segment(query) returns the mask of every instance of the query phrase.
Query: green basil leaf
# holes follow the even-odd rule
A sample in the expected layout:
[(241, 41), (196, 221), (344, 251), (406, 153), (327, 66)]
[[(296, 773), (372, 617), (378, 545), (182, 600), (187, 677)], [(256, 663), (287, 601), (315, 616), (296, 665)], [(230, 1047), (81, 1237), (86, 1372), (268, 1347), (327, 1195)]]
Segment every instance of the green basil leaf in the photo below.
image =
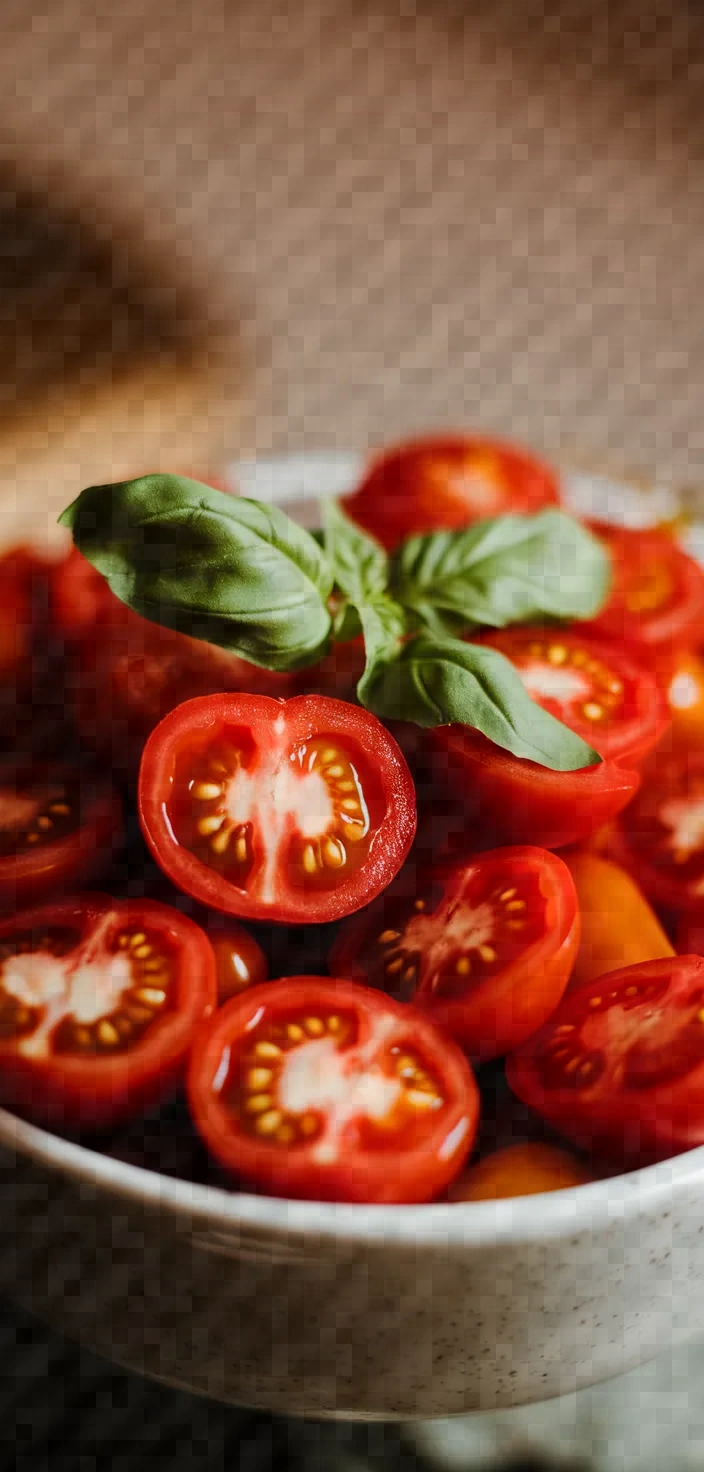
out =
[(370, 682), (376, 678), (381, 667), (396, 660), (402, 648), (402, 642), (408, 631), (408, 621), (405, 611), (389, 597), (381, 597), (368, 603), (360, 603), (358, 610), (364, 636), (366, 661), (364, 673), (358, 683), (357, 690), (358, 698), (363, 705), (367, 705), (367, 695)]
[(421, 635), (404, 646), (395, 658), (380, 657), (365, 674), (362, 703), (380, 718), (406, 720), (428, 727), (458, 722), (476, 728), (499, 746), (520, 757), (557, 771), (575, 770), (599, 763), (602, 759), (588, 745), (530, 698), (511, 662), (494, 649), (453, 639), (439, 640)]
[[(459, 532), (440, 532), (407, 540), (395, 558), (392, 575), (394, 597), (410, 607), (432, 609), (435, 617), (444, 612), (471, 623), (502, 627), (508, 624), (542, 618), (585, 619), (596, 613), (607, 596), (611, 565), (603, 545), (579, 522), (558, 509), (550, 508), (531, 516), (509, 515), (477, 523)], [(427, 623), (438, 632), (431, 618)]]
[(323, 652), (332, 626), (326, 602), (332, 587), (332, 572), (325, 550), (277, 507), (229, 495), (186, 478), (155, 474), (124, 482), (87, 488), (59, 518), (72, 530), (75, 544), (107, 580), (114, 594), (137, 613), (160, 624), (220, 646), (263, 668), (286, 671), (311, 663)]
[(387, 555), (383, 547), (353, 522), (336, 501), (328, 500), (322, 503), (323, 520), (325, 531), (325, 545), (332, 568), (335, 583), (356, 605), (372, 601), (385, 593), (388, 584), (389, 564)]
[(362, 632), (362, 625), (356, 605), (350, 601), (345, 601), (333, 615), (332, 627), (333, 637), (336, 642), (345, 642), (359, 637)]

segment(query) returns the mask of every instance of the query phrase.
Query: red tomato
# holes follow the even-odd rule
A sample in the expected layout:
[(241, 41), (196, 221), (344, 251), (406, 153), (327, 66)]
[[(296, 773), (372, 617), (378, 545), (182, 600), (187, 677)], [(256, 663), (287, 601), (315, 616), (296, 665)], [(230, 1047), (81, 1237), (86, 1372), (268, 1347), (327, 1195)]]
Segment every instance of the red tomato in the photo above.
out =
[(644, 768), (642, 788), (609, 837), (609, 853), (630, 870), (652, 902), (675, 912), (701, 909), (704, 892), (704, 750), (681, 751), (675, 748), (671, 751), (657, 753)]
[(0, 767), (0, 906), (6, 909), (34, 903), (51, 894), (83, 882), (99, 880), (109, 870), (124, 842), (123, 805), (110, 783), (77, 765), (16, 762)]
[(507, 1060), (507, 1078), (517, 1095), (565, 1135), (612, 1158), (634, 1164), (683, 1151), (704, 1142), (704, 959), (692, 955), (645, 962), (609, 973), (567, 994), (547, 1024)]
[(218, 1004), (221, 1005), (244, 990), (267, 980), (268, 968), (264, 953), (254, 937), (241, 925), (227, 918), (212, 914), (206, 921), (205, 928), (216, 959)]
[(211, 947), (199, 927), (176, 911), (152, 901), (117, 902), (104, 895), (91, 894), (69, 898), (24, 912), (0, 924), (0, 1100), (6, 1106), (31, 1119), (70, 1131), (101, 1130), (143, 1114), (169, 1096), (181, 1082), (195, 1026), (216, 1007), (215, 964)]
[(422, 1014), (369, 989), (339, 980), (305, 976), (282, 979), (246, 992), (225, 1005), (196, 1039), (186, 1082), (193, 1121), (210, 1151), (227, 1170), (264, 1192), (290, 1197), (365, 1202), (424, 1202), (437, 1195), (459, 1171), (471, 1147), (478, 1123), (479, 1095), (470, 1068), (459, 1049)]
[(301, 696), (284, 703), (256, 695), (222, 695), (191, 699), (167, 716), (145, 745), (139, 780), (139, 811), (145, 837), (158, 863), (178, 887), (210, 907), (246, 918), (291, 923), (331, 921), (362, 907), (390, 882), (406, 857), (415, 833), (415, 793), (410, 773), (394, 740), (376, 718), (364, 710), (327, 697)]
[(369, 908), (341, 926), (330, 956), (330, 973), (380, 987), (423, 1008), (475, 1058), (485, 1060), (506, 1053), (543, 1024), (559, 1002), (567, 984), (579, 945), (579, 916), (574, 882), (563, 860), (543, 849), (526, 847), (502, 849), (480, 855), (474, 861), (449, 872), (435, 871), (417, 877), (415, 864), (408, 865), (394, 885)]
[(558, 772), (513, 756), (470, 727), (459, 725), (435, 727), (426, 733), (434, 776), (441, 789), (449, 793), (457, 808), (466, 814), (464, 850), (499, 842), (536, 845), (547, 848), (557, 848), (580, 841), (625, 808), (640, 785), (639, 774), (612, 761), (570, 772)]
[(652, 672), (637, 663), (624, 648), (584, 637), (579, 627), (568, 629), (523, 626), (483, 634), (481, 641), (499, 650), (514, 664), (531, 699), (584, 739), (605, 758), (638, 762), (654, 748), (669, 725), (667, 700)]
[(371, 463), (358, 489), (343, 502), (347, 513), (391, 551), (405, 538), (438, 530), (455, 529), (479, 519), (494, 517), (507, 512), (531, 513), (560, 500), (558, 482), (553, 470), (520, 448), (487, 439), (456, 434), (430, 436), (388, 448)]
[(634, 530), (597, 522), (591, 527), (605, 543), (611, 556), (613, 575), (612, 591), (604, 608), (585, 628), (596, 637), (614, 638), (652, 653), (701, 644), (704, 639), (704, 570), (682, 550), (667, 531), (660, 529)]

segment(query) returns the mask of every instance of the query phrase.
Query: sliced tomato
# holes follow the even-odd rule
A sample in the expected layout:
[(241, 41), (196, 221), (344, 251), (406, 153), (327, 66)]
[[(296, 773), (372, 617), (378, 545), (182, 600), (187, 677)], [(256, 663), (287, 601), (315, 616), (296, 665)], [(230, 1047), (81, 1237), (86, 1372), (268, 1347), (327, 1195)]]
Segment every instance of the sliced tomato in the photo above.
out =
[(579, 918), (576, 893), (569, 870), (558, 856), (538, 848), (510, 847), (483, 854), (458, 869), (417, 874), (412, 863), (374, 904), (341, 926), (329, 959), (331, 973), (382, 988), (424, 1009), (476, 1059), (483, 1060), (502, 1055), (536, 1030), (556, 1007), (567, 985), (579, 943)]
[(426, 733), (433, 778), (440, 794), (448, 794), (463, 822), (455, 825), (454, 847), (467, 851), (501, 842), (557, 848), (580, 841), (614, 817), (630, 802), (640, 783), (639, 773), (611, 760), (572, 772), (557, 772), (511, 755), (468, 726), (459, 725), (435, 727)]
[(370, 990), (344, 981), (303, 976), (283, 979), (246, 992), (225, 1005), (197, 1038), (188, 1072), (187, 1089), (193, 1121), (211, 1153), (229, 1172), (266, 1193), (291, 1197), (362, 1202), (424, 1202), (436, 1196), (460, 1170), (471, 1147), (478, 1123), (479, 1095), (472, 1073), (460, 1050), (421, 1013)]
[(181, 1083), (195, 1027), (216, 1007), (215, 960), (209, 943), (201, 929), (181, 913), (153, 901), (118, 902), (100, 894), (86, 894), (23, 912), (0, 924), (0, 1101), (23, 1116), (68, 1131), (102, 1130), (146, 1112), (170, 1095)]
[(16, 908), (87, 881), (98, 881), (108, 872), (124, 843), (123, 803), (108, 780), (76, 764), (49, 764), (32, 761), (14, 761), (0, 766), (0, 908)]
[(554, 471), (531, 454), (515, 446), (476, 436), (448, 434), (429, 436), (390, 447), (372, 461), (359, 487), (344, 502), (347, 513), (391, 551), (405, 538), (438, 530), (455, 529), (479, 519), (494, 517), (507, 512), (530, 513), (560, 501), (559, 484)]
[(178, 887), (210, 907), (246, 918), (293, 923), (331, 921), (362, 907), (390, 882), (406, 857), (415, 833), (415, 793), (410, 773), (396, 743), (377, 719), (364, 710), (327, 697), (301, 696), (282, 703), (262, 696), (225, 694), (189, 700), (164, 719), (145, 745), (139, 780), (139, 809), (144, 835), (158, 863)]
[(624, 647), (585, 638), (579, 627), (560, 629), (523, 626), (483, 634), (481, 641), (499, 650), (513, 664), (531, 698), (586, 741), (605, 758), (638, 762), (656, 746), (669, 726), (668, 702), (654, 674), (636, 661)]
[(704, 751), (675, 749), (653, 756), (643, 772), (643, 786), (631, 805), (622, 815), (609, 837), (609, 853), (631, 872), (654, 904), (676, 913), (699, 909), (704, 899)]
[(609, 550), (613, 577), (611, 593), (600, 614), (585, 627), (597, 637), (613, 638), (652, 653), (696, 646), (704, 642), (704, 570), (683, 550), (665, 529), (636, 530), (598, 522), (590, 524)]
[(511, 1198), (568, 1189), (591, 1182), (595, 1177), (582, 1160), (572, 1153), (551, 1144), (540, 1142), (520, 1142), (491, 1153), (478, 1163), (470, 1165), (450, 1187), (447, 1198), (454, 1202), (462, 1202)]

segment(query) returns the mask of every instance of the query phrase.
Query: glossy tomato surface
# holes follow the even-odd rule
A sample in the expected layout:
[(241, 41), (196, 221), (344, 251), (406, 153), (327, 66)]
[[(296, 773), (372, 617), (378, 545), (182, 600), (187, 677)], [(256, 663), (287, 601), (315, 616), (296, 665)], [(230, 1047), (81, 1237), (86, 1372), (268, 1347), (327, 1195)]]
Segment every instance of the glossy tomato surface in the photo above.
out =
[(508, 1083), (521, 1099), (566, 1136), (627, 1164), (657, 1159), (704, 1143), (704, 958), (689, 955), (646, 962), (606, 974), (568, 994), (543, 1029), (516, 1051), (507, 1062)]
[(522, 626), (485, 634), (480, 641), (504, 653), (517, 670), (529, 695), (536, 703), (575, 732), (605, 758), (637, 762), (653, 750), (667, 730), (670, 720), (667, 700), (655, 675), (621, 646), (584, 637), (579, 626), (559, 629), (535, 626)]
[(267, 980), (268, 968), (266, 957), (260, 945), (248, 930), (228, 916), (212, 913), (205, 920), (204, 926), (214, 953), (216, 962), (218, 1003), (222, 1005), (242, 991)]
[(631, 645), (660, 654), (674, 648), (695, 647), (704, 641), (704, 570), (679, 547), (673, 536), (663, 529), (635, 530), (604, 523), (591, 523), (592, 528), (602, 539), (610, 555), (613, 579), (611, 592), (603, 611), (586, 626), (597, 637), (615, 638)]
[(674, 912), (694, 911), (701, 907), (704, 896), (704, 750), (676, 749), (655, 753), (643, 770), (643, 785), (637, 796), (615, 825), (609, 839), (609, 850), (634, 876), (641, 887), (655, 905)]
[(506, 1199), (567, 1189), (588, 1183), (595, 1178), (584, 1162), (572, 1152), (544, 1142), (521, 1142), (493, 1152), (477, 1163), (469, 1166), (451, 1186), (448, 1193), (448, 1199), (455, 1202)]
[(574, 884), (566, 865), (554, 854), (533, 847), (510, 847), (478, 855), (473, 861), (455, 869), (418, 874), (412, 862), (376, 902), (341, 926), (330, 956), (330, 973), (377, 986), (426, 1010), (472, 1056), (482, 1061), (506, 1053), (542, 1025), (558, 1004), (568, 982), (579, 942), (579, 915)]
[(47, 896), (85, 882), (100, 880), (109, 871), (124, 843), (123, 803), (109, 781), (77, 763), (50, 763), (17, 759), (0, 764), (0, 908), (6, 909), (37, 902)]
[(271, 1195), (356, 1202), (423, 1202), (438, 1195), (462, 1167), (476, 1134), (480, 1098), (471, 1070), (459, 1049), (422, 1012), (347, 981), (302, 976), (275, 981), (242, 994), (222, 1008), (196, 1040), (188, 1073), (188, 1097), (194, 1123), (214, 1157), (239, 1179)]
[(480, 519), (495, 517), (508, 512), (531, 513), (559, 501), (559, 485), (554, 471), (528, 452), (493, 440), (458, 434), (429, 436), (390, 447), (373, 460), (357, 490), (344, 500), (347, 513), (391, 551), (406, 537), (433, 531), (455, 529)]
[(184, 915), (154, 901), (120, 902), (92, 892), (19, 913), (0, 924), (0, 1100), (7, 1107), (32, 1120), (73, 1132), (101, 1130), (143, 1114), (169, 1096), (180, 1084), (196, 1026), (216, 1007), (215, 960), (203, 931)]
[(177, 886), (206, 905), (245, 918), (292, 923), (331, 921), (362, 907), (392, 880), (406, 857), (415, 833), (415, 793), (410, 773), (396, 743), (379, 721), (364, 710), (327, 697), (303, 696), (284, 702), (251, 695), (219, 695), (186, 701), (160, 724), (145, 747), (139, 778), (139, 809), (144, 835), (158, 863)]

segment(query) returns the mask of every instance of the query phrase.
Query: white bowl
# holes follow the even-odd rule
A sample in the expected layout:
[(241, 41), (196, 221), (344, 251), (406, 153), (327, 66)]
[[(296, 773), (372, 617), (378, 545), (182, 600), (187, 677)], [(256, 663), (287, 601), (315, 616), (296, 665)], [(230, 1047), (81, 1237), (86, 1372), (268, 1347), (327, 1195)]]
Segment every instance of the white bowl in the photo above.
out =
[[(34, 1312), (123, 1365), (211, 1397), (285, 1413), (321, 1417), (405, 1419), (492, 1409), (554, 1396), (620, 1373), (700, 1331), (704, 1305), (704, 1148), (650, 1168), (560, 1193), (506, 1201), (431, 1206), (373, 1207), (291, 1202), (233, 1192), (153, 1172), (66, 1141), (0, 1110), (0, 1171), (4, 1188), (0, 1216), (0, 1289)], [(315, 493), (336, 494), (354, 482), (360, 462), (357, 456), (320, 455), (232, 466), (233, 477), (245, 492), (292, 506)], [(646, 496), (601, 477), (569, 476), (569, 496), (580, 510), (638, 523), (672, 513), (677, 503), (668, 490)]]

